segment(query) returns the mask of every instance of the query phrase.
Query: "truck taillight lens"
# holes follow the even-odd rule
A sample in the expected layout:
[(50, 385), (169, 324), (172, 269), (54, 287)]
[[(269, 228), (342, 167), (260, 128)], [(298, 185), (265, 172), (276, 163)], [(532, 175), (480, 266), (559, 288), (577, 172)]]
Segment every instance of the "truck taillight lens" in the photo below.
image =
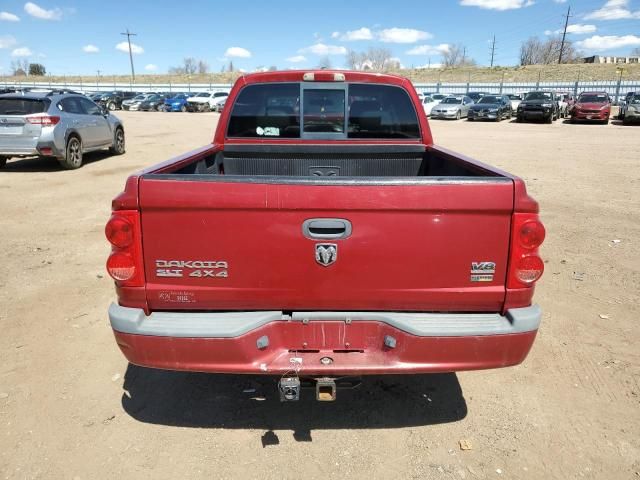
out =
[(530, 249), (534, 249), (540, 246), (543, 242), (546, 234), (545, 229), (541, 222), (537, 220), (526, 221), (520, 228), (519, 237), (520, 244), (525, 248)]
[(531, 287), (542, 275), (544, 271), (544, 261), (539, 257), (538, 249), (543, 242), (546, 234), (544, 226), (539, 220), (537, 214), (525, 213), (514, 213), (512, 219), (512, 230), (511, 247), (507, 285), (507, 289), (517, 289), (527, 287)]
[(105, 234), (109, 242), (113, 245), (119, 248), (124, 248), (130, 245), (133, 241), (133, 226), (127, 218), (120, 216), (115, 216), (110, 219), (105, 228)]
[(144, 276), (142, 256), (141, 230), (139, 212), (134, 210), (115, 211), (105, 227), (105, 236), (112, 246), (112, 251), (107, 261), (106, 267), (109, 274), (119, 285), (125, 287), (144, 286)]
[(135, 270), (136, 270), (133, 258), (129, 254), (117, 252), (110, 255), (107, 261), (107, 269), (111, 277), (119, 281), (126, 281), (131, 279), (135, 274)]
[(540, 278), (544, 270), (544, 264), (540, 257), (536, 255), (528, 255), (519, 259), (515, 270), (515, 275), (518, 281), (524, 284), (528, 285), (532, 284)]

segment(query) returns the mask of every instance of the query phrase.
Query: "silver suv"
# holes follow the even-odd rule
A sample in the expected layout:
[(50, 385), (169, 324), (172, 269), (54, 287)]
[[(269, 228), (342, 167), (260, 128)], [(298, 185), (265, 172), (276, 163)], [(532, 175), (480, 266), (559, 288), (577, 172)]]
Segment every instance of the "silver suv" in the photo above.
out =
[(123, 124), (118, 118), (86, 97), (80, 94), (57, 91), (48, 92), (31, 92), (0, 95), (0, 168), (4, 167), (9, 158), (30, 156), (55, 157), (65, 169), (76, 169), (82, 165), (84, 153), (107, 148), (115, 155), (125, 154), (125, 137)]

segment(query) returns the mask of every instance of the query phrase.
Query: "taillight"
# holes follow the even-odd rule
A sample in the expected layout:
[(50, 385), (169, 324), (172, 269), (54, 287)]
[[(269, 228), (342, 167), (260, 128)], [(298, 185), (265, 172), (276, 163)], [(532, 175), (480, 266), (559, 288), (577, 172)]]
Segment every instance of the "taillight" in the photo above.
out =
[(40, 115), (34, 115), (32, 116), (26, 116), (25, 118), (28, 122), (32, 124), (46, 126), (50, 126), (58, 124), (60, 120), (60, 116)]
[(112, 246), (112, 251), (107, 261), (106, 267), (109, 274), (121, 286), (144, 286), (144, 275), (142, 257), (142, 251), (140, 221), (138, 210), (115, 211), (105, 227), (105, 236)]
[(513, 215), (512, 230), (511, 247), (507, 288), (514, 289), (532, 286), (542, 275), (544, 270), (544, 263), (538, 253), (539, 246), (543, 243), (546, 233), (544, 227), (538, 218), (538, 214), (524, 213), (516, 213)]

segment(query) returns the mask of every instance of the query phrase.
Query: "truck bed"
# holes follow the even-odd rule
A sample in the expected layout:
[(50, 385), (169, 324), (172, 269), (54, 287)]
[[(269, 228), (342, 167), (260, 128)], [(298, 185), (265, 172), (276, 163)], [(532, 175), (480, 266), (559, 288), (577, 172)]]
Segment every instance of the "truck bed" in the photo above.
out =
[(306, 177), (318, 180), (340, 177), (356, 177), (361, 179), (368, 177), (441, 177), (494, 178), (502, 176), (499, 172), (464, 159), (438, 147), (429, 148), (419, 145), (353, 145), (349, 146), (309, 145), (257, 145), (226, 145), (224, 150), (209, 153), (203, 157), (181, 166), (172, 173), (179, 175), (216, 175), (254, 177)]

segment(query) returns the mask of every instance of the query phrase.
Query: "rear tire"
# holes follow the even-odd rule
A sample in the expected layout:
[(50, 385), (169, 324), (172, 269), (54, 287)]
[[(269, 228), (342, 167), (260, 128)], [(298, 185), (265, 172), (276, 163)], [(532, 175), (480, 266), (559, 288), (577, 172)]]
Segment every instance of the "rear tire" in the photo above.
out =
[(180, 108), (180, 111), (184, 113), (185, 112), (187, 112), (187, 108), (186, 105), (182, 105)]
[(107, 105), (107, 109), (110, 111), (112, 111), (116, 110), (116, 106), (115, 102), (109, 102)]
[(81, 140), (77, 136), (73, 136), (68, 139), (67, 144), (66, 151), (66, 155), (64, 159), (59, 159), (61, 166), (66, 169), (76, 169), (82, 166), (83, 161), (82, 144)]
[(8, 158), (9, 157), (0, 156), (0, 169), (4, 168), (6, 165)]
[(552, 122), (553, 124), (553, 114), (549, 114), (549, 116), (545, 119), (545, 123), (551, 124)]
[(456, 120), (460, 120), (461, 118), (461, 113), (462, 112), (458, 111), (455, 118)]
[(114, 137), (114, 142), (113, 146), (108, 150), (114, 155), (122, 155), (126, 152), (125, 145), (125, 137), (124, 130), (120, 127), (118, 127), (115, 132)]

